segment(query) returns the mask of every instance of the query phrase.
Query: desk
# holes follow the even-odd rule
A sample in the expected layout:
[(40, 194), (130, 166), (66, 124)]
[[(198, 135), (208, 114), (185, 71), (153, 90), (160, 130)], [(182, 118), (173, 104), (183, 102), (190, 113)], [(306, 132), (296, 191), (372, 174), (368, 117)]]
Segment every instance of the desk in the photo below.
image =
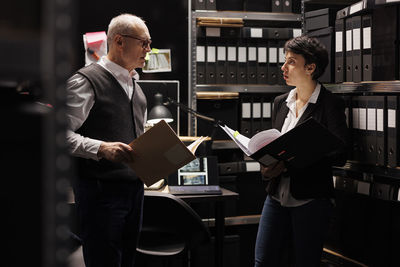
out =
[(231, 191), (221, 187), (222, 195), (180, 195), (176, 196), (188, 203), (209, 202), (215, 202), (215, 263), (215, 267), (223, 267), (223, 251), (224, 237), (225, 215), (225, 202), (229, 200), (238, 199), (239, 194)]

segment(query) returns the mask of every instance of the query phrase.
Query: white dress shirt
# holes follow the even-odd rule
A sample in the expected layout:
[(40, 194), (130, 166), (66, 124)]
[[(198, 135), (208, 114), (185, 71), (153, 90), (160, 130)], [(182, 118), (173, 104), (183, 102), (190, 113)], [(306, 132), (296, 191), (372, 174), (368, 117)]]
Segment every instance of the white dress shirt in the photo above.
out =
[[(94, 104), (94, 92), (88, 80), (80, 74), (75, 74), (67, 81), (67, 121), (68, 125), (67, 134), (67, 141), (71, 154), (75, 156), (97, 160), (99, 160), (97, 154), (100, 144), (104, 141), (85, 137), (75, 132), (78, 128), (79, 129), (88, 117), (90, 111)], [(134, 69), (131, 72), (117, 64), (107, 59), (104, 55), (97, 63), (108, 71), (114, 76), (126, 93), (130, 100), (131, 99), (134, 91), (134, 87), (139, 86), (131, 79), (139, 80), (139, 75)]]
[[(289, 109), (289, 111), (282, 127), (281, 133), (283, 134), (294, 128), (303, 114), (307, 108), (309, 103), (316, 103), (320, 92), (321, 86), (318, 82), (313, 92), (306, 104), (299, 110), (297, 110), (298, 117), (296, 114), (296, 106), (297, 92), (297, 88), (292, 89), (289, 94), (286, 100), (286, 104)], [(293, 207), (300, 206), (307, 203), (313, 199), (308, 199), (300, 200), (296, 199), (291, 195), (290, 190), (290, 178), (283, 175), (278, 186), (277, 193), (272, 197), (276, 200), (280, 202), (282, 206)]]

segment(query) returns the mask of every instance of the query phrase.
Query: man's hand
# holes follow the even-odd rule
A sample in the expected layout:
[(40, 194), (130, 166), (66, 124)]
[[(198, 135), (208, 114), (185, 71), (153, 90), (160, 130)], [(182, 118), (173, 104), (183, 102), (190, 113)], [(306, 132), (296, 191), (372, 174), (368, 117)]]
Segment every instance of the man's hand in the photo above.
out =
[(268, 180), (278, 176), (285, 170), (285, 166), (283, 161), (278, 161), (278, 162), (271, 165), (267, 166), (261, 164), (261, 172), (262, 176)]
[(107, 159), (107, 160), (118, 163), (119, 162), (129, 162), (133, 160), (133, 150), (129, 145), (119, 142), (102, 142), (97, 153), (98, 157)]

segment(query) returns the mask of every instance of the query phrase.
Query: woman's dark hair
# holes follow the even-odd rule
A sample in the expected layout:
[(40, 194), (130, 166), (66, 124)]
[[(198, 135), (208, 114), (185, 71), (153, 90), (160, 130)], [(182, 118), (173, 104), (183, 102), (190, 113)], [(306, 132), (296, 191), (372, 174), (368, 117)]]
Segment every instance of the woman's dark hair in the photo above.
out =
[(317, 80), (324, 72), (329, 62), (328, 53), (324, 45), (322, 44), (315, 38), (304, 36), (300, 36), (289, 40), (285, 43), (284, 50), (286, 52), (292, 52), (303, 56), (305, 60), (306, 64), (310, 64), (315, 63), (316, 67), (312, 75), (313, 80)]

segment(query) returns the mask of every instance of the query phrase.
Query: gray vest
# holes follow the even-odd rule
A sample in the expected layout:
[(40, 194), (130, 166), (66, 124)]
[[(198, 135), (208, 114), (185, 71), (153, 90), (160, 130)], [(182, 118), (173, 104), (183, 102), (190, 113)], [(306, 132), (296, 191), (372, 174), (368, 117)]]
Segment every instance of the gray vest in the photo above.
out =
[[(144, 116), (146, 109), (146, 98), (140, 87), (136, 84), (132, 99), (130, 100), (123, 89), (113, 75), (98, 64), (92, 64), (79, 70), (78, 73), (86, 77), (92, 86), (95, 97), (95, 102), (86, 120), (76, 132), (84, 136), (108, 142), (122, 142), (127, 144), (143, 133)], [(78, 172), (80, 178), (89, 178), (105, 180), (128, 180), (137, 179), (135, 173), (123, 163), (114, 163), (104, 159), (97, 161), (88, 159), (78, 158)]]

